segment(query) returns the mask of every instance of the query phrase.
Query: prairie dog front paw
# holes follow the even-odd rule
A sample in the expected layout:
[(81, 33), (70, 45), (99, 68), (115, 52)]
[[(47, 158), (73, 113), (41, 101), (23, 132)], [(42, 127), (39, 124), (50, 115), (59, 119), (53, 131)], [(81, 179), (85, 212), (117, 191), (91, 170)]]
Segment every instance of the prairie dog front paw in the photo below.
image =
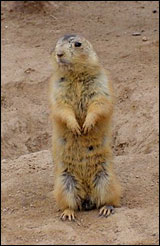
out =
[(77, 121), (75, 120), (77, 119), (72, 118), (74, 119), (69, 119), (67, 123), (67, 127), (75, 134), (81, 135), (81, 129)]
[(85, 135), (87, 133), (94, 127), (95, 123), (95, 119), (93, 115), (88, 115), (85, 120), (84, 124), (83, 125), (83, 131)]

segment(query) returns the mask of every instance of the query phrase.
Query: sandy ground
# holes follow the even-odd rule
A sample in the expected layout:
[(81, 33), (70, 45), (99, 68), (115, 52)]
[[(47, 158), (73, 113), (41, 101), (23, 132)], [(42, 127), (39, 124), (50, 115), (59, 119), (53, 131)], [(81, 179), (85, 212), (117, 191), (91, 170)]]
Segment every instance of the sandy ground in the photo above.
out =
[[(86, 245), (92, 244), (113, 245), (158, 245), (159, 216), (158, 155), (158, 140), (159, 130), (158, 126), (159, 108), (158, 100), (159, 96), (158, 72), (159, 34), (158, 17), (159, 13), (158, 2), (154, 1), (142, 1), (70, 2), (55, 2), (50, 6), (42, 6), (33, 2), (20, 3), (2, 2), (2, 10), (1, 14), (2, 26), (2, 95), (1, 99), (2, 119), (2, 204), (1, 212), (2, 216), (2, 245), (51, 245), (55, 244)], [(99, 218), (97, 210), (86, 212), (77, 212), (77, 222), (62, 222), (59, 218), (60, 213), (57, 208), (52, 194), (54, 177), (53, 166), (50, 150), (51, 146), (51, 126), (49, 118), (48, 99), (47, 93), (48, 87), (48, 80), (52, 71), (50, 52), (54, 47), (57, 39), (67, 33), (80, 33), (91, 41), (105, 68), (109, 70), (112, 76), (117, 100), (115, 110), (113, 124), (113, 148), (116, 173), (119, 177), (124, 190), (121, 207), (116, 209), (116, 213), (108, 218)]]

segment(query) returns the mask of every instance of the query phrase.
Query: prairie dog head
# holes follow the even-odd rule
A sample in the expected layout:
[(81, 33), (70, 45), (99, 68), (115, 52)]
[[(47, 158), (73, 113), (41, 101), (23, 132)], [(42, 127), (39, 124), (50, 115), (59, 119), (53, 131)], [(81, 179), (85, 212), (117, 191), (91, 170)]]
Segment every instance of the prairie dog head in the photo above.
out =
[(98, 61), (97, 55), (96, 54), (90, 42), (85, 39), (84, 37), (77, 35), (72, 34), (74, 35), (66, 35), (59, 39), (57, 43), (54, 51), (52, 55), (54, 56), (54, 60), (59, 66), (64, 67), (69, 67), (71, 68), (77, 66), (92, 66), (97, 65)]

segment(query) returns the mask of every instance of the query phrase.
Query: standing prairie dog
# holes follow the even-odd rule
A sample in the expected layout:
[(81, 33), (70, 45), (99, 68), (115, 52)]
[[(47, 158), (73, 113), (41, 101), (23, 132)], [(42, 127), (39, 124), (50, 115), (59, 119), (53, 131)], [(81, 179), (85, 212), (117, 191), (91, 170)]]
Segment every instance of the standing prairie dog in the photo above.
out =
[(52, 146), (52, 151), (55, 167), (55, 181), (54, 194), (58, 207), (63, 211), (61, 216), (62, 220), (75, 220), (75, 210), (87, 210), (100, 207), (99, 214), (107, 217), (110, 214), (114, 212), (114, 206), (118, 206), (120, 202), (121, 188), (112, 168), (112, 153), (110, 144), (111, 138), (111, 121), (113, 109), (113, 94), (111, 86), (105, 71), (101, 65), (96, 54), (91, 45), (85, 38), (78, 35), (66, 35), (59, 39), (52, 54), (53, 70), (53, 75), (50, 82), (50, 102), (53, 131)]

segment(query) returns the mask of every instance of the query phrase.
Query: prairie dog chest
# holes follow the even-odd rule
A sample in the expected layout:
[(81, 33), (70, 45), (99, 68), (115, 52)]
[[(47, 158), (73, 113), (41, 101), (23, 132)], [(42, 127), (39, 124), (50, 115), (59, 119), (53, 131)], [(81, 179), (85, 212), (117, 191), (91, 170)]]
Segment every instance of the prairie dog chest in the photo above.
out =
[(77, 119), (81, 120), (84, 118), (85, 118), (87, 111), (89, 102), (94, 93), (94, 77), (91, 77), (83, 74), (79, 74), (81, 75), (70, 78), (66, 78), (66, 80), (64, 84), (62, 86), (63, 93), (63, 97), (65, 98), (67, 104), (71, 105), (73, 108)]

